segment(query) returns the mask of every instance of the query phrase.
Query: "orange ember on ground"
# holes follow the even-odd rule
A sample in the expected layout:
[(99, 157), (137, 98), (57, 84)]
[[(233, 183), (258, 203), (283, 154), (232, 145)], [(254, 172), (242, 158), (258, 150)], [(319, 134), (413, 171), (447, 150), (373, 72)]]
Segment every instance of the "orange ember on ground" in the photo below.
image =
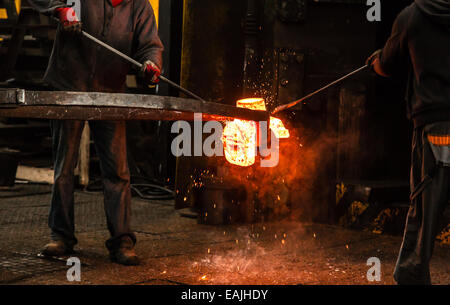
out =
[[(227, 122), (223, 132), (222, 139), (225, 153), (225, 157), (227, 161), (233, 164), (245, 167), (255, 164), (257, 136), (257, 127), (256, 122), (237, 119), (233, 121)], [(266, 109), (264, 99), (260, 98), (250, 98), (237, 101), (236, 106), (242, 108), (265, 111)], [(287, 130), (281, 120), (270, 116), (270, 125), (269, 127), (277, 138), (290, 138), (289, 130)]]

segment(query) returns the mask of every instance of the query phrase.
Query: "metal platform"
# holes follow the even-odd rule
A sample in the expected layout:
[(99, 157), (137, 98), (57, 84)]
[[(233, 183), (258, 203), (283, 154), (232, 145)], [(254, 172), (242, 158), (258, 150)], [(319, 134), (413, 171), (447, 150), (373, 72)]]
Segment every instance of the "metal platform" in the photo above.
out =
[(29, 91), (21, 89), (5, 89), (0, 91), (0, 117), (9, 117), (75, 120), (161, 120), (172, 121), (181, 120), (192, 121), (195, 113), (202, 113), (204, 121), (216, 120), (221, 121), (237, 118), (255, 121), (266, 121), (269, 117), (269, 112), (238, 108), (233, 106), (209, 102), (202, 102), (192, 99), (163, 96), (114, 93), (80, 92), (54, 91)]

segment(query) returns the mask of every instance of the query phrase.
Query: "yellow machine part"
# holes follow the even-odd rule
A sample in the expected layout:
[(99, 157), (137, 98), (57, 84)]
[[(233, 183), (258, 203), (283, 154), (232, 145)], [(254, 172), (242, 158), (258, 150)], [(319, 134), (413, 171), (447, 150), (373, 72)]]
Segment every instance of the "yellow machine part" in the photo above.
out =
[[(8, 19), (8, 12), (6, 8), (0, 8), (0, 19)], [(21, 0), (15, 0), (15, 4), (17, 15), (19, 15), (21, 8)]]
[(7, 10), (4, 8), (0, 8), (0, 19), (8, 19), (8, 17)]
[(155, 17), (156, 19), (156, 23), (159, 24), (159, 4), (160, 0), (149, 0), (150, 4), (151, 4), (154, 11)]
[(15, 0), (15, 2), (17, 14), (18, 15), (20, 14), (21, 6), (21, 0)]

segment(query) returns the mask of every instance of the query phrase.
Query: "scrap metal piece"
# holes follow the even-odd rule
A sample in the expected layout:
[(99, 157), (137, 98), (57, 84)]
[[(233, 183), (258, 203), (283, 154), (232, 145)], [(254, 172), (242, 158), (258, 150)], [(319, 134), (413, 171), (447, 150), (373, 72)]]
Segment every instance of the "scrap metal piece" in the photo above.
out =
[(236, 118), (254, 121), (266, 121), (269, 117), (268, 112), (239, 108), (230, 105), (208, 102), (202, 102), (192, 99), (163, 96), (114, 93), (82, 92), (52, 91), (31, 91), (12, 89), (0, 90), (0, 117), (11, 117), (57, 119), (90, 120), (165, 120), (170, 121), (183, 120), (192, 121), (195, 113), (202, 113), (205, 121), (213, 120), (222, 121)]

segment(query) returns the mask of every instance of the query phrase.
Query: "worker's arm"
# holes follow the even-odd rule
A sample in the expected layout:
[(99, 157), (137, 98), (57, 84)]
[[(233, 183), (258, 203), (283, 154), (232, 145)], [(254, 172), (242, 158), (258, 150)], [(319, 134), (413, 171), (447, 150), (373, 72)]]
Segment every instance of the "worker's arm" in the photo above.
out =
[(40, 12), (43, 13), (53, 13), (56, 8), (63, 8), (68, 6), (65, 2), (66, 1), (56, 0), (28, 0), (27, 2), (35, 9)]
[(82, 24), (81, 23), (76, 15), (75, 11), (72, 7), (67, 7), (66, 3), (58, 0), (28, 0), (28, 2), (33, 8), (42, 13), (51, 15), (55, 17), (59, 20), (64, 31), (69, 32), (81, 33)]
[(391, 34), (383, 49), (375, 52), (367, 59), (366, 64), (371, 67), (371, 69), (379, 75), (384, 77), (388, 77), (401, 74), (407, 66), (407, 63), (409, 59), (408, 40), (408, 25), (410, 13), (410, 8), (408, 7), (401, 12), (397, 17), (394, 23)]
[(136, 24), (134, 41), (136, 46), (134, 57), (144, 65), (143, 71), (148, 79), (152, 82), (156, 82), (162, 68), (162, 58), (163, 46), (158, 34), (158, 30), (153, 10), (148, 0), (136, 0), (135, 4), (136, 16), (135, 24)]
[(383, 49), (373, 61), (372, 66), (376, 73), (382, 76), (392, 76), (404, 74), (407, 64), (410, 60), (408, 44), (408, 26), (410, 15), (410, 8), (408, 7), (399, 14), (396, 19), (393, 26), (391, 35), (387, 41)]

